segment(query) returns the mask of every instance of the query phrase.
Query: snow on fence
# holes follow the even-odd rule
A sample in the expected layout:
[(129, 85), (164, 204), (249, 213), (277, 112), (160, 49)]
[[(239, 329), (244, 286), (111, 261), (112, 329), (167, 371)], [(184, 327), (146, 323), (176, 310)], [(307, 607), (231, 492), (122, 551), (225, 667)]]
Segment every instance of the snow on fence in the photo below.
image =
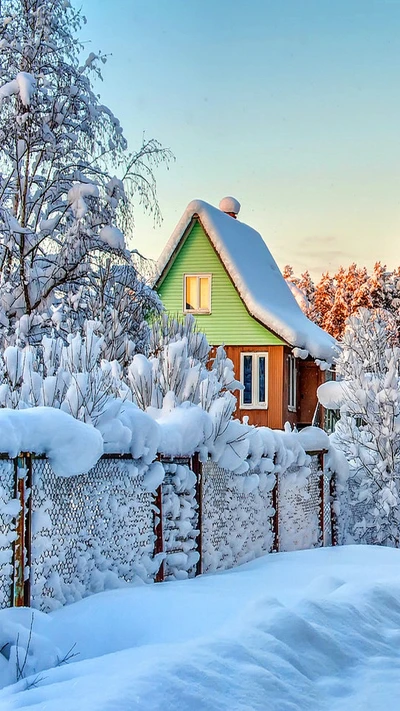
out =
[(102, 590), (130, 583), (189, 578), (201, 573), (230, 568), (272, 551), (294, 550), (335, 543), (332, 537), (332, 476), (323, 470), (323, 453), (317, 451), (306, 457), (304, 451), (301, 465), (293, 463), (286, 469), (275, 461), (274, 471), (263, 472), (263, 462), (245, 475), (235, 475), (210, 461), (201, 464), (197, 456), (173, 458), (160, 456), (156, 465), (163, 468), (164, 480), (152, 493), (148, 478), (138, 467), (131, 455), (104, 455), (87, 474), (65, 478), (55, 474), (47, 458), (25, 454), (14, 459), (0, 458), (0, 607), (25, 604), (47, 611)]
[(275, 511), (273, 507), (272, 488), (275, 484), (275, 476), (266, 488), (257, 486), (251, 491), (244, 493), (243, 484), (249, 477), (232, 477), (232, 473), (208, 460), (202, 468), (202, 572), (209, 572), (231, 568), (273, 550), (274, 532), (273, 519)]

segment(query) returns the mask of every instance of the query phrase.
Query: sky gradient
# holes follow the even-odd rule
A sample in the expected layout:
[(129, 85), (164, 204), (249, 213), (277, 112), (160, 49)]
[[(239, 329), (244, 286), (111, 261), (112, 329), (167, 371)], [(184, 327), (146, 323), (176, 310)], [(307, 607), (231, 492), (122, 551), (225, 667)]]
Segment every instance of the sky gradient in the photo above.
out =
[(290, 262), (298, 273), (308, 268), (314, 276), (352, 261), (370, 267), (379, 259), (392, 268), (400, 264), (400, 0), (161, 0), (83, 0), (82, 9), (88, 20), (83, 32), (89, 52), (99, 49), (111, 55), (103, 71), (104, 81), (99, 87), (102, 99), (120, 119), (131, 147), (139, 146), (143, 130), (173, 150), (177, 160), (168, 170), (158, 170), (159, 199), (165, 222), (154, 230), (151, 219), (136, 211), (136, 231), (130, 244), (149, 257), (157, 257), (190, 199), (201, 198), (216, 205), (224, 195), (233, 195), (242, 203), (241, 219), (260, 231), (281, 267)]

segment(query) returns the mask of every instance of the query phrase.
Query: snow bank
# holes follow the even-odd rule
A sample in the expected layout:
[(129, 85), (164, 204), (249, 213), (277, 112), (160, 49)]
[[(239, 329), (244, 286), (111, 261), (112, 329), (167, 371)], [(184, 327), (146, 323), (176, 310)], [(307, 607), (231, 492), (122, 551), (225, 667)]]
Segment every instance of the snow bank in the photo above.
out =
[(60, 476), (70, 476), (86, 472), (94, 466), (103, 453), (103, 442), (100, 432), (90, 425), (86, 424), (55, 408), (39, 407), (22, 410), (0, 409), (0, 452), (15, 458), (21, 452), (31, 452), (37, 454), (46, 454), (55, 473)]
[[(350, 546), (267, 556), (222, 575), (203, 576), (183, 583), (179, 581), (147, 588), (128, 588), (103, 593), (47, 615), (35, 615), (33, 653), (29, 658), (28, 677), (0, 692), (1, 711), (48, 708), (54, 711), (97, 711), (117, 708), (121, 711), (202, 711), (206, 709), (264, 710), (275, 711), (292, 708), (298, 711), (348, 711), (352, 709), (397, 710), (400, 695), (398, 633), (400, 626), (400, 550), (380, 547)], [(11, 680), (15, 670), (5, 655), (20, 634), (22, 652), (25, 647), (30, 625), (30, 611), (22, 609), (0, 612), (0, 628), (8, 631), (2, 638), (10, 643), (1, 654), (0, 675), (3, 685)], [(56, 666), (53, 660), (56, 652), (62, 660), (73, 645), (73, 663)]]
[(157, 264), (157, 271), (160, 276), (170, 261), (194, 215), (197, 215), (250, 313), (289, 344), (305, 350), (314, 357), (332, 362), (335, 355), (336, 341), (329, 335), (308, 319), (299, 306), (262, 237), (256, 230), (203, 201), (194, 199), (188, 206), (161, 255)]

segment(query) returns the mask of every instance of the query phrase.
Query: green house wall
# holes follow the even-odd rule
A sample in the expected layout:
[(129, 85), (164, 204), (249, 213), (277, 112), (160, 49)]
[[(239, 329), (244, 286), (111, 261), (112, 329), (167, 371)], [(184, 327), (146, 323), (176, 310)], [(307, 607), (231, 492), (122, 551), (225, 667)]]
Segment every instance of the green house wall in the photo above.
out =
[(174, 314), (183, 314), (183, 275), (189, 273), (212, 273), (211, 298), (211, 314), (200, 314), (195, 316), (199, 329), (205, 333), (210, 345), (281, 345), (285, 343), (264, 327), (249, 314), (205, 232), (200, 222), (196, 220), (175, 258), (166, 276), (158, 288), (158, 292), (167, 311)]

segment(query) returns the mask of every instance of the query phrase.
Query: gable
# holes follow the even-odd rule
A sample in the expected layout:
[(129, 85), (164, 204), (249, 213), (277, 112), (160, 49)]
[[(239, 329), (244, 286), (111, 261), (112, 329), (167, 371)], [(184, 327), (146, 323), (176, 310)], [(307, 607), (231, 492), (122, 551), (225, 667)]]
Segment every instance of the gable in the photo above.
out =
[(244, 305), (248, 315), (282, 342), (305, 351), (314, 358), (331, 362), (337, 353), (337, 343), (333, 338), (305, 315), (296, 301), (277, 264), (259, 232), (239, 220), (233, 218), (227, 213), (201, 200), (193, 200), (189, 204), (164, 248), (157, 262), (158, 281), (160, 285), (182, 244), (191, 230), (194, 220), (199, 220), (204, 230)]
[(226, 271), (219, 257), (206, 234), (200, 222), (196, 219), (189, 230), (188, 235), (181, 245), (166, 275), (157, 290), (167, 311), (173, 314), (183, 314), (183, 274), (212, 273), (211, 300), (212, 314), (199, 314), (195, 316), (199, 329), (205, 333), (210, 344), (215, 345), (223, 344), (230, 345), (281, 345), (285, 342), (271, 332), (250, 315)]

